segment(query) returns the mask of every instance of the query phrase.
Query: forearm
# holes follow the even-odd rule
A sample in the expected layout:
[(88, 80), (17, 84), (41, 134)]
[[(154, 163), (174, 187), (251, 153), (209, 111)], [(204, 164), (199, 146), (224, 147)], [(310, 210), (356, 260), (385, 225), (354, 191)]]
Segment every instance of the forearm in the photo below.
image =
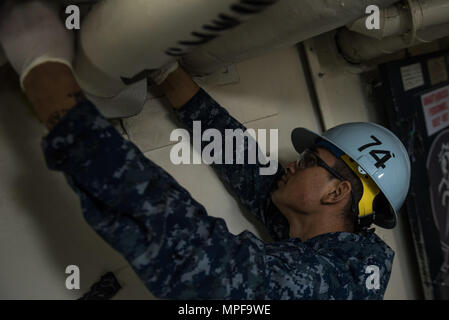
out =
[(173, 107), (173, 108), (178, 110), (188, 102), (200, 89), (200, 88), (186, 72), (180, 67), (175, 71), (169, 75), (165, 81), (161, 84), (161, 88)]
[(77, 105), (79, 101), (83, 98), (82, 92), (74, 77), (71, 69), (67, 66), (63, 64), (50, 62), (38, 66), (32, 69), (24, 80), (24, 85), (25, 93), (30, 102), (32, 107), (40, 121), (50, 130), (58, 123), (67, 112)]
[[(220, 145), (222, 152), (215, 150), (219, 155), (221, 162), (212, 165), (222, 179), (234, 190), (235, 195), (246, 208), (254, 215), (266, 225), (271, 234), (274, 239), (279, 239), (288, 237), (288, 224), (284, 216), (280, 215), (278, 211), (274, 210), (267, 210), (267, 206), (269, 199), (271, 189), (275, 183), (282, 175), (282, 169), (280, 166), (275, 175), (261, 175), (260, 171), (263, 166), (257, 159), (255, 164), (250, 164), (248, 158), (252, 152), (261, 152), (257, 144), (252, 137), (248, 137), (242, 136), (247, 129), (241, 123), (234, 118), (212, 98), (204, 91), (204, 90), (200, 90), (184, 105), (178, 109), (176, 113), (179, 119), (192, 134), (193, 121), (199, 121), (201, 124), (201, 137), (206, 130), (211, 129), (218, 130), (223, 138)], [(226, 145), (225, 138), (227, 130), (235, 131), (239, 139), (244, 141), (244, 146), (237, 146), (235, 142), (232, 145), (233, 150), (226, 150)], [(233, 164), (226, 164), (226, 151), (232, 156)], [(235, 163), (238, 158), (245, 159), (244, 164), (239, 164)], [(208, 143), (207, 141), (202, 141), (202, 151)], [(250, 140), (255, 149), (249, 147)]]

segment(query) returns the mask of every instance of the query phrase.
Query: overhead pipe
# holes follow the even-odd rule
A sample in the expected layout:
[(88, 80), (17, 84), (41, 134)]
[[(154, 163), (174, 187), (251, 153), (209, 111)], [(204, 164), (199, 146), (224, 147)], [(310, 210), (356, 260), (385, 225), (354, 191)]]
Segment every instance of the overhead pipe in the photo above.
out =
[(380, 28), (369, 30), (366, 26), (366, 17), (362, 17), (347, 25), (347, 29), (361, 34), (378, 39), (400, 35), (412, 30), (418, 31), (441, 24), (449, 23), (449, 0), (409, 0), (402, 1), (391, 6), (380, 10)]
[(160, 68), (194, 49), (218, 37), (258, 14), (278, 1), (276, 0), (139, 0), (134, 1), (126, 0), (105, 0), (97, 3), (86, 17), (81, 28), (78, 50), (74, 65), (77, 78), (82, 88), (86, 91), (100, 97), (112, 97), (116, 95), (127, 87), (145, 78), (147, 71)]
[(337, 36), (337, 41), (341, 51), (346, 60), (353, 63), (359, 63), (373, 59), (385, 55), (392, 54), (404, 49), (421, 44), (432, 42), (449, 36), (449, 24), (445, 24), (419, 31), (414, 38), (413, 42), (410, 42), (407, 37), (396, 36), (378, 40), (344, 29), (339, 32)]
[(366, 8), (370, 5), (376, 5), (382, 8), (390, 6), (398, 0), (280, 0), (276, 4), (246, 23), (230, 31), (221, 37), (208, 43), (194, 50), (182, 58), (183, 66), (193, 74), (203, 75), (212, 73), (227, 65), (259, 56), (280, 48), (292, 46), (302, 41), (343, 26), (364, 15)]
[[(106, 0), (98, 3), (87, 16), (81, 28), (79, 51), (75, 63), (75, 70), (82, 87), (94, 94), (103, 97), (113, 97), (130, 83), (142, 76), (142, 71), (157, 67), (171, 58), (175, 54), (182, 59), (183, 66), (194, 75), (210, 74), (226, 65), (259, 56), (282, 47), (292, 46), (301, 41), (345, 25), (363, 15), (367, 6), (374, 4), (380, 7), (388, 7), (397, 0), (279, 0), (271, 6), (262, 11), (264, 3), (270, 4), (276, 1), (264, 0), (211, 0), (177, 1), (154, 0), (148, 1)], [(220, 33), (220, 37), (213, 39), (216, 34), (211, 29), (213, 23), (226, 28), (234, 19), (219, 22), (214, 12), (226, 12), (226, 16), (236, 17), (240, 20), (245, 19), (245, 23)], [(210, 37), (209, 42), (187, 48), (181, 40), (192, 39), (194, 33)], [(251, 8), (259, 9), (257, 14), (252, 15), (230, 11), (230, 7), (236, 3)], [(202, 30), (206, 25), (210, 30)]]

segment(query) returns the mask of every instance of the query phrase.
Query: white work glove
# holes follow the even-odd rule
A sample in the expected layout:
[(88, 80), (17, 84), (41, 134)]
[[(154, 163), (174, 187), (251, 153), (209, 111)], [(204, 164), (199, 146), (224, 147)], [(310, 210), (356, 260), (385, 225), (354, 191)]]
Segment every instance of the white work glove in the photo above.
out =
[(20, 76), (20, 82), (23, 91), (23, 82), (30, 70), (39, 65), (48, 62), (59, 62), (65, 64), (71, 68), (74, 54), (74, 39), (73, 32), (66, 29), (59, 17), (58, 12), (58, 7), (46, 1), (27, 1), (7, 0), (0, 9), (0, 42), (4, 49), (6, 56), (14, 68)]

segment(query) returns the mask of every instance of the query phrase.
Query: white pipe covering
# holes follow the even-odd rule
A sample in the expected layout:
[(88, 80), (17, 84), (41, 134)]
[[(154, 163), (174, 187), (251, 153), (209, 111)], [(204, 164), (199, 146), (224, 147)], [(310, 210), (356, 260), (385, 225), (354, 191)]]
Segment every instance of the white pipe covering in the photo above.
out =
[(273, 4), (275, 0), (133, 0), (106, 0), (98, 3), (88, 15), (82, 25), (79, 46), (79, 51), (75, 63), (75, 69), (78, 80), (84, 89), (89, 92), (102, 97), (109, 97), (114, 96), (128, 85), (144, 77), (145, 70), (158, 69), (180, 56), (226, 32), (230, 29), (254, 16)]
[[(166, 53), (167, 49), (175, 47), (179, 40), (191, 39), (192, 30), (201, 30), (205, 24), (217, 19), (217, 12), (226, 12), (232, 3), (255, 3), (268, 0), (247, 1), (242, 0), (106, 0), (100, 2), (87, 17), (81, 28), (80, 47), (75, 67), (78, 78), (84, 88), (96, 95), (106, 97), (115, 95), (126, 86), (123, 82), (123, 77), (132, 77), (146, 69), (159, 67), (170, 58)], [(189, 51), (182, 59), (183, 66), (190, 72), (203, 75), (212, 73), (225, 65), (261, 55), (275, 49), (292, 45), (309, 38), (345, 25), (363, 15), (367, 6), (374, 4), (382, 8), (390, 6), (397, 0), (278, 0), (278, 2), (245, 23), (227, 31), (208, 43)]]
[(378, 39), (401, 34), (407, 32), (407, 30), (411, 29), (412, 23), (410, 14), (409, 10), (405, 10), (402, 4), (396, 4), (390, 7), (385, 8), (380, 11), (380, 28), (376, 29), (368, 30), (366, 26), (366, 17), (360, 18), (352, 23), (347, 25), (348, 29), (355, 32)]
[(348, 25), (348, 29), (373, 38), (380, 39), (403, 34), (414, 28), (417, 31), (449, 22), (449, 0), (408, 0), (380, 10), (380, 29), (368, 30), (365, 25), (366, 17), (363, 17)]
[(338, 37), (339, 38), (338, 42), (344, 56), (349, 60), (356, 63), (373, 59), (385, 55), (394, 53), (406, 48), (417, 45), (434, 41), (449, 36), (449, 24), (444, 24), (432, 27), (417, 32), (415, 40), (412, 43), (409, 36), (399, 36), (389, 37), (381, 40), (375, 39), (344, 29), (339, 32)]
[(245, 24), (240, 26), (221, 37), (193, 51), (182, 59), (183, 65), (188, 71), (199, 75), (212, 73), (227, 64), (235, 63), (264, 54), (276, 49), (290, 46), (310, 38), (343, 26), (365, 14), (366, 8), (370, 5), (377, 5), (381, 8), (387, 7), (398, 1), (396, 0), (281, 0), (279, 2)]

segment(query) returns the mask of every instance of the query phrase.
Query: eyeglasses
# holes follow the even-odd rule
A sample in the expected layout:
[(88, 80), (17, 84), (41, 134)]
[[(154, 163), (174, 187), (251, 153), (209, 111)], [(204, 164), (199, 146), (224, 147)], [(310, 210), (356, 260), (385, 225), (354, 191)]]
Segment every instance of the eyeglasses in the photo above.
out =
[(314, 151), (310, 149), (307, 149), (301, 153), (297, 161), (297, 163), (298, 167), (302, 169), (309, 168), (317, 166), (321, 167), (325, 169), (336, 178), (342, 181), (343, 181), (347, 180), (335, 170), (326, 164)]
[[(345, 181), (349, 180), (345, 178), (335, 170), (329, 166), (316, 154), (315, 150), (305, 149), (300, 155), (297, 161), (297, 166), (302, 169), (309, 168), (317, 166), (321, 167), (328, 171), (334, 177), (341, 181)], [(354, 200), (354, 196), (352, 190), (351, 191), (352, 212), (356, 213), (356, 208)]]

